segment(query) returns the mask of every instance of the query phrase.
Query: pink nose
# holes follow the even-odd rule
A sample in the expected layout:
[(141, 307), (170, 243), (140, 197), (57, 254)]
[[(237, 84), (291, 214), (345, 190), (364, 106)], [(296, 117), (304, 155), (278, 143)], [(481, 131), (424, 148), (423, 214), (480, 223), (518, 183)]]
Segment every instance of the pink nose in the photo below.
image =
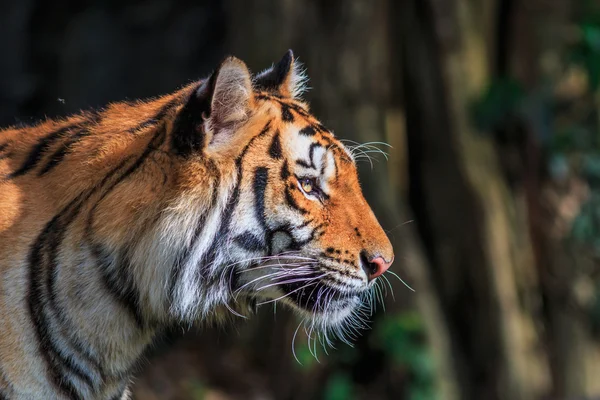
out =
[(369, 281), (370, 281), (378, 277), (387, 271), (393, 262), (393, 256), (391, 261), (387, 262), (383, 257), (379, 256), (370, 260), (368, 267), (364, 270), (366, 270)]

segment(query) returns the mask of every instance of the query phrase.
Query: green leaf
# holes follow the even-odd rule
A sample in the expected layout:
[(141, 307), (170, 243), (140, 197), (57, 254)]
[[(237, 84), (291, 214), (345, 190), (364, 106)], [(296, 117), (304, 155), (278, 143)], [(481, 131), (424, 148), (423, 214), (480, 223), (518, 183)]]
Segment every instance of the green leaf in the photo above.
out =
[(436, 398), (435, 385), (435, 367), (426, 340), (426, 329), (421, 315), (416, 312), (405, 312), (382, 320), (374, 327), (374, 331), (372, 346), (378, 346), (386, 352), (396, 364), (407, 370), (411, 379), (408, 384), (409, 398), (417, 400), (427, 400)]
[(587, 70), (589, 81), (590, 88), (592, 91), (596, 91), (600, 84), (600, 52), (596, 52), (589, 53), (585, 60), (585, 66)]
[(302, 343), (297, 346), (295, 353), (297, 358), (297, 362), (293, 357), (292, 359), (295, 365), (301, 369), (308, 370), (312, 368), (315, 364), (317, 362), (313, 355), (312, 355), (307, 343)]
[(330, 377), (327, 383), (324, 393), (324, 400), (351, 400), (354, 398), (353, 391), (353, 383), (348, 374), (339, 372)]
[(525, 97), (525, 94), (520, 83), (516, 80), (511, 78), (503, 78), (492, 81), (488, 87), (482, 94), (480, 98), (473, 102), (471, 106), (471, 112), (476, 125), (481, 131), (490, 131), (499, 128), (508, 119), (515, 117), (519, 112)]
[(572, 225), (571, 232), (571, 236), (575, 239), (582, 242), (586, 242), (590, 240), (593, 236), (593, 225), (591, 217), (586, 213), (580, 213), (575, 219)]
[(190, 392), (191, 398), (195, 400), (203, 400), (206, 396), (207, 391), (207, 387), (204, 384), (204, 383), (198, 380), (191, 380), (193, 381), (189, 382)]
[(593, 24), (587, 24), (581, 25), (582, 35), (585, 44), (594, 52), (600, 52), (600, 26)]
[(591, 184), (596, 183), (600, 183), (600, 155), (594, 154), (590, 154), (584, 157), (583, 164), (583, 171), (582, 171), (584, 175)]
[(597, 335), (600, 331), (600, 287), (597, 286), (594, 300), (591, 305), (588, 312), (593, 330)]

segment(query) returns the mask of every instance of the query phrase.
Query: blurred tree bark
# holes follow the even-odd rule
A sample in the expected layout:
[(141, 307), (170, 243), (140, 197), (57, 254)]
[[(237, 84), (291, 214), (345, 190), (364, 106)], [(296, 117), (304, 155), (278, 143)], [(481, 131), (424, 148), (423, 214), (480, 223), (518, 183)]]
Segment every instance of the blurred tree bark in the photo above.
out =
[[(534, 259), (524, 267), (533, 266), (539, 277), (539, 315), (543, 320), (544, 330), (542, 339), (547, 352), (553, 383), (551, 394), (553, 398), (572, 398), (580, 396), (593, 396), (600, 393), (600, 347), (593, 336), (578, 290), (590, 285), (591, 257), (588, 252), (577, 250), (573, 244), (565, 241), (565, 233), (556, 229), (556, 219), (562, 219), (560, 207), (562, 199), (577, 198), (577, 191), (572, 180), (557, 183), (545, 171), (541, 138), (549, 137), (551, 127), (542, 122), (544, 118), (536, 104), (532, 104), (529, 111), (529, 121), (515, 121), (507, 126), (496, 138), (499, 148), (497, 153), (510, 161), (503, 162), (504, 171), (511, 188), (515, 201), (521, 204), (519, 217), (526, 222), (533, 242)], [(556, 75), (561, 67), (556, 65), (556, 56), (564, 51), (565, 37), (576, 3), (566, 0), (540, 0), (533, 2), (522, 0), (504, 0), (505, 27), (498, 31), (498, 42), (503, 44), (497, 66), (496, 76), (512, 76), (522, 83), (528, 93), (539, 93), (544, 77)]]
[[(519, 298), (517, 283), (523, 276), (523, 266), (531, 263), (531, 246), (518, 245), (511, 238), (518, 237), (528, 243), (528, 238), (521, 233), (525, 223), (514, 219), (514, 204), (500, 170), (491, 138), (476, 134), (469, 121), (470, 101), (483, 90), (488, 78), (490, 57), (494, 54), (493, 38), (497, 5), (493, 2), (431, 0), (427, 1), (407, 1), (403, 15), (407, 122), (411, 190), (410, 197), (433, 270), (431, 274), (441, 298), (453, 345), (453, 358), (460, 383), (461, 399), (534, 399), (547, 392), (549, 382), (543, 353), (536, 346), (538, 339), (532, 318)], [(527, 291), (535, 290), (535, 279), (529, 279)]]

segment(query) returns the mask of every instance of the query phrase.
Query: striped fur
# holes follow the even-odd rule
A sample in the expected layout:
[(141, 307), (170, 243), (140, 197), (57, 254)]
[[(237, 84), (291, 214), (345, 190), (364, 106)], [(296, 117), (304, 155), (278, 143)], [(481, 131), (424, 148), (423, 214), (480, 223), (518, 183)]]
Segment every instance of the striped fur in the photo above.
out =
[[(0, 399), (102, 399), (123, 397), (129, 379), (145, 349), (165, 327), (249, 313), (251, 304), (281, 301), (294, 308), (329, 341), (328, 333), (342, 335), (361, 316), (372, 287), (364, 271), (365, 254), (393, 259), (392, 248), (361, 193), (352, 155), (310, 112), (298, 98), (299, 71), (290, 52), (274, 67), (252, 78), (242, 61), (227, 58), (210, 78), (189, 85), (172, 94), (145, 102), (111, 104), (101, 111), (83, 113), (63, 120), (42, 122), (38, 126), (0, 131), (0, 384)], [(313, 191), (304, 184), (307, 178), (316, 185)]]

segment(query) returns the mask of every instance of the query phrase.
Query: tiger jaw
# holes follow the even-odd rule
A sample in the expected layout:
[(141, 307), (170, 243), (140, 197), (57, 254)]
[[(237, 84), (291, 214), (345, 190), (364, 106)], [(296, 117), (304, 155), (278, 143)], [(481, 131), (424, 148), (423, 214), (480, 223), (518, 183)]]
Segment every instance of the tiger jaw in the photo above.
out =
[(235, 292), (243, 292), (245, 297), (256, 307), (281, 302), (299, 312), (304, 317), (317, 323), (326, 329), (343, 325), (347, 318), (366, 305), (367, 300), (374, 282), (367, 283), (365, 279), (349, 278), (343, 274), (316, 261), (308, 266), (301, 256), (296, 262), (288, 262), (284, 265), (278, 264), (256, 266), (240, 272), (246, 279)]
[(355, 309), (360, 303), (360, 294), (353, 291), (345, 292), (323, 284), (320, 282), (313, 286), (301, 283), (285, 284), (281, 286), (281, 290), (287, 295), (288, 301), (292, 306), (315, 316), (331, 314)]

